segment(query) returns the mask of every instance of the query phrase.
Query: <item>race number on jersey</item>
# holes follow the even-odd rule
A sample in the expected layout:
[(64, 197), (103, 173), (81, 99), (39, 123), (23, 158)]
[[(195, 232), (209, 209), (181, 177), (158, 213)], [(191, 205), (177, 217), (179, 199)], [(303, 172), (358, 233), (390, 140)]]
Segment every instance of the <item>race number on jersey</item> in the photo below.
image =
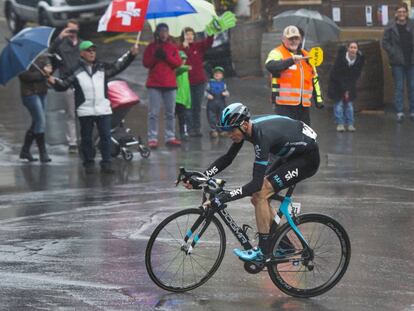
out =
[(315, 131), (310, 127), (307, 124), (303, 123), (303, 126), (302, 133), (310, 138), (314, 140), (316, 140), (317, 135)]

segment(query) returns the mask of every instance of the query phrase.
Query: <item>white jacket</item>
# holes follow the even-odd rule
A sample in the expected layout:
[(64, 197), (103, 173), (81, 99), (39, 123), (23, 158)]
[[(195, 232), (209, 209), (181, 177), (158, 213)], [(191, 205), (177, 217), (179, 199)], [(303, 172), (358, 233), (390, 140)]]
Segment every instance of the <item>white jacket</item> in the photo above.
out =
[(77, 69), (69, 76), (65, 80), (56, 79), (56, 83), (53, 87), (58, 91), (63, 91), (72, 86), (75, 92), (75, 100), (76, 110), (78, 117), (89, 116), (96, 116), (112, 114), (110, 103), (107, 97), (107, 80), (124, 70), (134, 60), (135, 56), (128, 52), (112, 64), (108, 64), (96, 62), (91, 66), (88, 66), (82, 59)]

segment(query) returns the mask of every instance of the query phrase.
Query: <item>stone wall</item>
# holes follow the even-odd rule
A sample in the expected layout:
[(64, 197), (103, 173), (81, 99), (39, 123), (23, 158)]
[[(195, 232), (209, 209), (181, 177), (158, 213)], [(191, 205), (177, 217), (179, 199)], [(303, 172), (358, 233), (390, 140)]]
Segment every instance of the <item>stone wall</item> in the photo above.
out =
[(247, 21), (249, 22), (239, 23), (236, 27), (231, 30), (231, 54), (235, 70), (238, 76), (261, 75), (261, 48), (262, 35), (265, 30), (263, 21), (257, 21), (253, 22)]

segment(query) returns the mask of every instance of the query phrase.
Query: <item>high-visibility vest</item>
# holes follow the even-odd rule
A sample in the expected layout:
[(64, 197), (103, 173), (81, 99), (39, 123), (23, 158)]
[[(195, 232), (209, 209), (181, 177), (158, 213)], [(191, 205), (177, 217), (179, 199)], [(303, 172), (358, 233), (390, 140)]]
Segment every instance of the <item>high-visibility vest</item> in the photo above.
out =
[[(280, 77), (272, 77), (272, 98), (277, 105), (287, 105), (296, 106), (301, 104), (305, 107), (311, 106), (311, 100), (313, 92), (313, 79), (315, 75), (313, 68), (306, 60), (302, 60), (302, 61), (295, 63), (285, 70), (281, 72)], [(283, 57), (280, 60), (291, 58), (293, 54), (282, 44), (274, 49), (279, 54)], [(302, 49), (303, 56), (307, 56), (308, 52)]]

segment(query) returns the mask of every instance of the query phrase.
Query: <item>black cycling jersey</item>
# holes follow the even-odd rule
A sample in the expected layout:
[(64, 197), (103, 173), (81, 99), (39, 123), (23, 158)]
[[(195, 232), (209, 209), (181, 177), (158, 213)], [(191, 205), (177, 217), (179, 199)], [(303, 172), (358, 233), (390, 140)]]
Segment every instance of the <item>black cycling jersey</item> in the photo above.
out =
[[(272, 154), (283, 159), (305, 153), (308, 145), (314, 145), (316, 140), (316, 133), (307, 125), (300, 121), (294, 120), (287, 117), (276, 115), (263, 115), (261, 116), (255, 116), (251, 118), (252, 126), (252, 136), (245, 139), (254, 144), (255, 158), (253, 169), (253, 177), (251, 181), (245, 185), (230, 192), (228, 197), (222, 199), (220, 203), (223, 203), (239, 199), (246, 196), (250, 196), (261, 189), (269, 162), (269, 158)], [(230, 165), (240, 150), (244, 142), (243, 140), (239, 143), (233, 143), (226, 154), (225, 154), (212, 163), (205, 173), (209, 177), (213, 176), (223, 170)]]

